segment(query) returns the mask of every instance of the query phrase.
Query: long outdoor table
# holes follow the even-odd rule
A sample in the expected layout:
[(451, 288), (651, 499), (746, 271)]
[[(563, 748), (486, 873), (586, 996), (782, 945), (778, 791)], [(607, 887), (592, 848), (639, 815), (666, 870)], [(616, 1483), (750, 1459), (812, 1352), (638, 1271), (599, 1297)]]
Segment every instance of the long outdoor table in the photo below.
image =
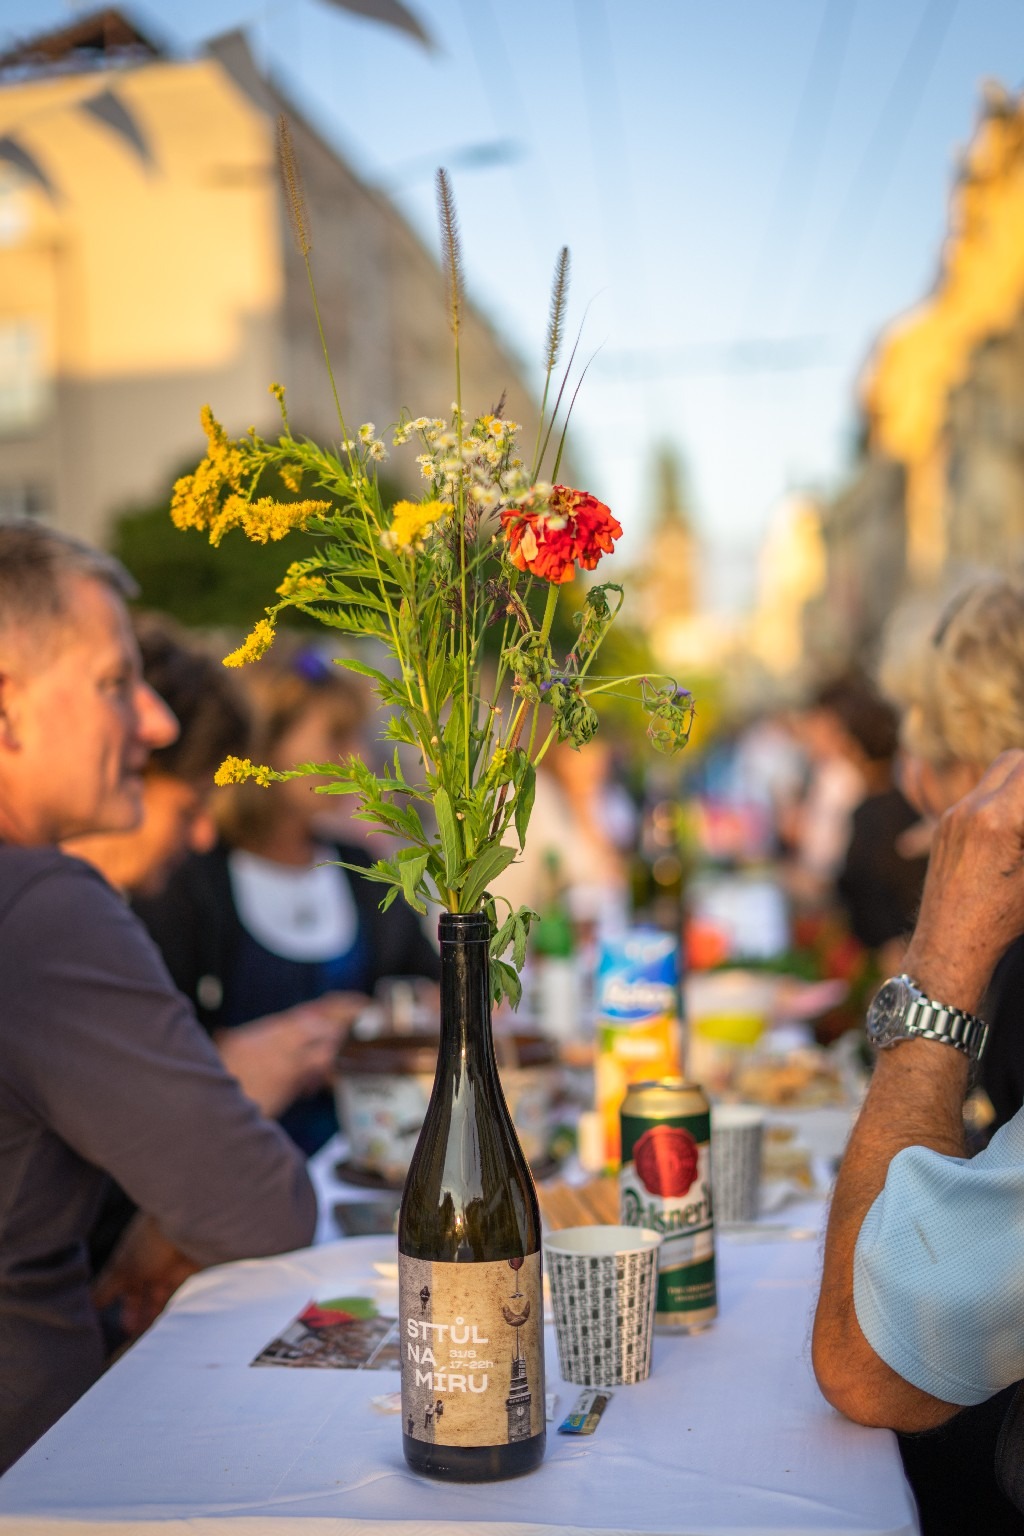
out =
[[(809, 1321), (818, 1264), (815, 1241), (720, 1240), (720, 1317), (714, 1328), (693, 1337), (657, 1335), (651, 1379), (616, 1391), (595, 1435), (582, 1439), (549, 1432), (548, 1454), (540, 1471), (523, 1479), (487, 1485), (452, 1485), (415, 1478), (404, 1466), (399, 1419), (372, 1400), (398, 1389), (397, 1371), (250, 1367), (250, 1361), (310, 1299), (367, 1294), (392, 1315), (397, 1287), (374, 1266), (395, 1258), (393, 1238), (351, 1239), (275, 1259), (229, 1265), (192, 1277), (156, 1325), (0, 1482), (0, 1532), (5, 1536), (347, 1536), (382, 1527), (401, 1536), (454, 1529), (522, 1536), (588, 1532), (667, 1536), (913, 1536), (918, 1527), (893, 1436), (844, 1422), (819, 1396), (809, 1366)], [(580, 1389), (560, 1381), (551, 1329), (547, 1345), (548, 1391), (557, 1393), (556, 1424), (568, 1412)]]

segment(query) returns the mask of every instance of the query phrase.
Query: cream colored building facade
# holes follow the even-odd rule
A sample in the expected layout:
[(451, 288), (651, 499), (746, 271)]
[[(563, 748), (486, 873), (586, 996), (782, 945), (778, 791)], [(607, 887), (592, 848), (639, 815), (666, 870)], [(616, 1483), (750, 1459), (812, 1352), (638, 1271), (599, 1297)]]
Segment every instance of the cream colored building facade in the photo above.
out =
[[(0, 62), (0, 511), (32, 511), (98, 542), (123, 507), (157, 499), (177, 470), (202, 454), (198, 409), (208, 402), (231, 432), (274, 428), (276, 409), (267, 385), (280, 380), (288, 390), (293, 427), (329, 439), (339, 436), (304, 270), (286, 225), (274, 145), (276, 115), (285, 107), (305, 182), (320, 303), (339, 388), (350, 427), (371, 419), (382, 429), (406, 406), (416, 414), (448, 414), (453, 396), (452, 348), (439, 265), (391, 202), (367, 185), (260, 77), (241, 35), (234, 35), (197, 60), (171, 60), (138, 37), (132, 48), (68, 52), (58, 65), (40, 70)], [(537, 417), (519, 364), (479, 313), (467, 306), (463, 338), (463, 398), (468, 409), (490, 409), (505, 391), (507, 414), (531, 428)], [(417, 474), (411, 452), (387, 467), (408, 486)]]
[(991, 84), (951, 197), (949, 230), (933, 292), (884, 332), (865, 369), (861, 390), (866, 426), (865, 452), (850, 485), (825, 508), (824, 534), (828, 557), (828, 586), (813, 621), (827, 627), (847, 655), (871, 656), (891, 611), (904, 596), (938, 594), (984, 568), (1024, 569), (1024, 99)]

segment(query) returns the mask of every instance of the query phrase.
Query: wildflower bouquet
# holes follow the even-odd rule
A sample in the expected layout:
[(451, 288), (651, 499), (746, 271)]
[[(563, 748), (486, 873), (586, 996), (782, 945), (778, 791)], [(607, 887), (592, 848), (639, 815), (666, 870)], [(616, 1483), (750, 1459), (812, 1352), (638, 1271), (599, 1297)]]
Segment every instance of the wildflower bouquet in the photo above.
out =
[[(589, 493), (557, 483), (565, 429), (554, 448), (550, 480), (541, 479), (569, 370), (548, 413), (548, 401), (561, 347), (569, 272), (567, 249), (558, 258), (546, 342), (546, 376), (540, 424), (530, 466), (520, 457), (518, 424), (504, 418), (501, 404), (479, 416), (464, 410), (458, 371), (462, 293), (456, 216), (447, 175), (441, 170), (438, 183), (447, 304), (455, 342), (455, 398), (449, 418), (403, 415), (390, 432), (392, 448), (418, 447), (417, 462), (426, 487), (423, 498), (385, 505), (376, 474), (389, 449), (371, 422), (349, 433), (326, 358), (340, 429), (339, 445), (327, 448), (292, 434), (282, 387), (274, 384), (284, 427), (275, 442), (255, 433), (231, 441), (207, 407), (202, 416), (209, 449), (200, 466), (176, 484), (171, 513), (177, 526), (204, 528), (215, 545), (234, 527), (264, 544), (300, 527), (311, 536), (310, 556), (290, 565), (272, 603), (227, 666), (255, 661), (271, 646), (278, 614), (295, 606), (345, 636), (377, 642), (394, 668), (345, 658), (339, 664), (370, 679), (388, 718), (382, 737), (396, 746), (392, 763), (376, 773), (356, 755), (342, 762), (304, 764), (286, 772), (230, 757), (217, 775), (220, 783), (319, 776), (318, 793), (356, 795), (359, 817), (401, 841), (395, 857), (378, 859), (368, 876), (386, 887), (383, 909), (400, 894), (420, 913), (431, 899), (453, 912), (488, 912), (495, 993), (516, 1000), (532, 914), (525, 908), (500, 917), (488, 890), (525, 844), (538, 766), (555, 739), (583, 748), (599, 727), (593, 700), (637, 682), (649, 717), (654, 747), (673, 751), (687, 741), (693, 714), (692, 697), (668, 678), (607, 678), (593, 672), (598, 652), (623, 602), (622, 588), (610, 582), (589, 586), (581, 599), (575, 640), (567, 655), (555, 655), (550, 636), (560, 587), (610, 554), (623, 530), (607, 506)], [(306, 207), (285, 124), (278, 139), (293, 231), (313, 286)], [(496, 666), (484, 673), (484, 636), (493, 626), (500, 632)], [(283, 502), (260, 492), (275, 476), (297, 499)], [(405, 767), (400, 747), (413, 749), (417, 770)]]

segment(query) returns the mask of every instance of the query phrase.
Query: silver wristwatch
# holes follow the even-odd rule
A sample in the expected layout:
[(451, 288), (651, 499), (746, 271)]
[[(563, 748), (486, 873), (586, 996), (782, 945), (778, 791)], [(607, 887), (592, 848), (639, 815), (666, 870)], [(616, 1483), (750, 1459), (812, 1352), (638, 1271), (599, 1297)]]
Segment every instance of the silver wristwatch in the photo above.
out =
[(988, 1027), (981, 1018), (954, 1007), (927, 998), (911, 978), (903, 974), (885, 981), (870, 1004), (867, 1016), (867, 1036), (876, 1047), (886, 1049), (906, 1039), (920, 1038), (950, 1044), (966, 1055), (971, 1063), (971, 1078), (973, 1083), (988, 1036)]

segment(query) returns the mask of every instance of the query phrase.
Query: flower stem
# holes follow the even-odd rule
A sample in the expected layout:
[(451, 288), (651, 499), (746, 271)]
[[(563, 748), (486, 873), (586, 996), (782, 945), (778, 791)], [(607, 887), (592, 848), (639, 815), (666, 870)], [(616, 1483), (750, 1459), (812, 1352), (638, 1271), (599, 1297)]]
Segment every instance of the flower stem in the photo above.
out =
[[(344, 442), (348, 442), (348, 433), (344, 419), (325, 335), (308, 251), (303, 254), (307, 273), (318, 332), (332, 391), (335, 406)], [(351, 463), (351, 449), (349, 455)]]

